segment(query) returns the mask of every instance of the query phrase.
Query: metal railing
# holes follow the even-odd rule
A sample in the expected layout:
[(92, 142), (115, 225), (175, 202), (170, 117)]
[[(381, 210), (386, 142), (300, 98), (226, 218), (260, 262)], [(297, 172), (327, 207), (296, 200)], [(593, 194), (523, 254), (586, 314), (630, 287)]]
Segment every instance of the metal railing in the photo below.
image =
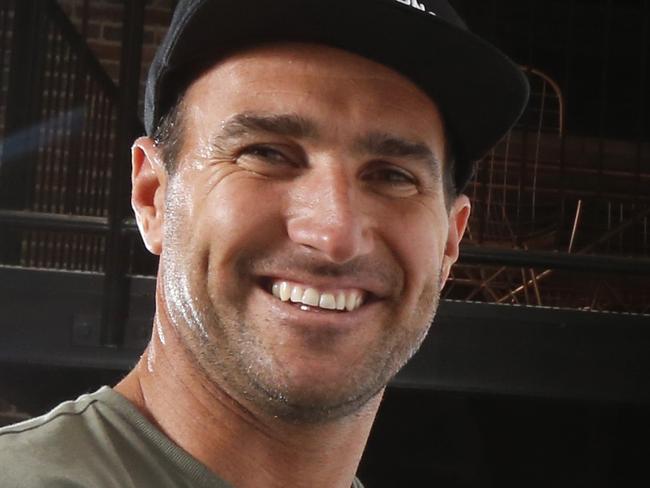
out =
[[(490, 153), (480, 164), (469, 191), (474, 211), (465, 240), (462, 264), (455, 267), (444, 296), (448, 298), (503, 303), (572, 307), (600, 310), (647, 313), (650, 295), (642, 281), (647, 278), (650, 252), (650, 192), (642, 192), (643, 188), (650, 189), (650, 173), (626, 171), (621, 159), (638, 159), (644, 143), (638, 141), (612, 141), (566, 134), (564, 130), (564, 97), (558, 84), (548, 75), (538, 70), (524, 67), (532, 88), (531, 99), (520, 122)], [(494, 254), (493, 249), (501, 249), (501, 259)], [(583, 272), (576, 279), (575, 270)]]

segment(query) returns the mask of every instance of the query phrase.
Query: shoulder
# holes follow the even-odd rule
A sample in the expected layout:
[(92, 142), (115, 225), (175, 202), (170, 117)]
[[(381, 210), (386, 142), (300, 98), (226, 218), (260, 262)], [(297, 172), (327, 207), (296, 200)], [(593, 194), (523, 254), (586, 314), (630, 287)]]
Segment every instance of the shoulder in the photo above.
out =
[[(0, 428), (0, 446), (9, 447), (15, 450), (21, 447), (37, 448), (42, 447), (52, 447), (50, 442), (53, 436), (74, 432), (74, 427), (81, 428), (87, 421), (84, 414), (98, 402), (101, 393), (106, 389), (102, 388), (97, 392), (80, 396), (77, 400), (64, 402), (49, 412), (41, 416), (15, 424)], [(41, 440), (47, 440), (48, 446), (39, 446)], [(6, 449), (0, 450), (0, 456), (6, 455)]]
[(153, 485), (157, 488), (224, 488), (228, 485), (169, 439), (152, 424), (125, 398), (111, 388), (105, 387), (96, 392), (62, 404), (43, 416), (0, 429), (0, 488), (30, 488), (51, 487), (58, 488), (103, 487), (136, 488)]
[(99, 446), (97, 429), (100, 423), (97, 418), (101, 413), (97, 412), (96, 406), (104, 389), (93, 394), (83, 395), (74, 401), (64, 402), (45, 415), (0, 429), (0, 469), (3, 474), (3, 487), (29, 487), (46, 486), (71, 488), (85, 485), (82, 476), (77, 476), (77, 481), (73, 480), (74, 468), (80, 458), (88, 458), (89, 450), (93, 451), (93, 446)]
[(4, 458), (10, 451), (16, 451), (22, 448), (36, 449), (43, 448), (52, 449), (51, 441), (53, 436), (70, 433), (70, 428), (83, 425), (83, 414), (98, 400), (92, 395), (83, 395), (74, 401), (64, 402), (49, 412), (41, 416), (15, 424), (0, 428), (0, 446), (9, 449), (0, 449), (0, 459)]

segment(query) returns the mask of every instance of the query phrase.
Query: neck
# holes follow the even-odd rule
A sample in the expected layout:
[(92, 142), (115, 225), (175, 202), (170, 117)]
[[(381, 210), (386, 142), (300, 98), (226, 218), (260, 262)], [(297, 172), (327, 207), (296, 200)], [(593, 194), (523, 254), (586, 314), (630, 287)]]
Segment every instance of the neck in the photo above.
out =
[(262, 413), (252, 406), (246, 406), (202, 374), (181, 344), (171, 328), (157, 322), (157, 326), (165, 327), (165, 345), (156, 332), (136, 368), (114, 388), (129, 400), (174, 442), (226, 481), (239, 488), (268, 487), (350, 487), (356, 471), (381, 399), (380, 393), (361, 410), (347, 417), (318, 425), (292, 424)]

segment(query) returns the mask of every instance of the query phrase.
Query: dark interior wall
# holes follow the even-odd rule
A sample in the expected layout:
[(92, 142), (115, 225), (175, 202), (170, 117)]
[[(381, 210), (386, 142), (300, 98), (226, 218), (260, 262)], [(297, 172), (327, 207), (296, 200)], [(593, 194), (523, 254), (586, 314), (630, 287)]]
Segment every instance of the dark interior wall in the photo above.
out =
[(650, 65), (648, 55), (650, 48), (650, 7), (647, 0), (482, 0), (450, 0), (475, 32), (503, 49), (519, 64), (534, 67), (544, 71), (558, 82), (567, 100), (567, 129), (570, 133), (632, 140), (641, 139), (650, 140)]

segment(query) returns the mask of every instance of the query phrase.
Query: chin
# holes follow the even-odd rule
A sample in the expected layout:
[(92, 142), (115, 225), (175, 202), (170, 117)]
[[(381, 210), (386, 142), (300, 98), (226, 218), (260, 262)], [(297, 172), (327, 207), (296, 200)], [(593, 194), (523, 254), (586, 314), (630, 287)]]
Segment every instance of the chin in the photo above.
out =
[(290, 370), (280, 367), (278, 362), (272, 369), (249, 368), (247, 378), (243, 379), (250, 385), (246, 389), (249, 401), (268, 414), (292, 423), (311, 423), (315, 424), (333, 421), (355, 414), (361, 410), (382, 391), (401, 365), (393, 361), (398, 355), (384, 354), (381, 358), (376, 354), (368, 354), (363, 364), (352, 366), (346, 364), (339, 358), (329, 356), (329, 361), (293, 362), (284, 362), (295, 366)]
[(265, 393), (263, 407), (266, 413), (290, 423), (301, 424), (320, 424), (335, 421), (352, 415), (363, 409), (369, 402), (383, 391), (385, 384), (375, 385), (370, 389), (349, 391), (336, 384), (327, 386), (324, 384), (318, 385), (315, 389), (313, 384), (299, 387), (285, 388), (264, 387), (257, 385), (258, 391)]

